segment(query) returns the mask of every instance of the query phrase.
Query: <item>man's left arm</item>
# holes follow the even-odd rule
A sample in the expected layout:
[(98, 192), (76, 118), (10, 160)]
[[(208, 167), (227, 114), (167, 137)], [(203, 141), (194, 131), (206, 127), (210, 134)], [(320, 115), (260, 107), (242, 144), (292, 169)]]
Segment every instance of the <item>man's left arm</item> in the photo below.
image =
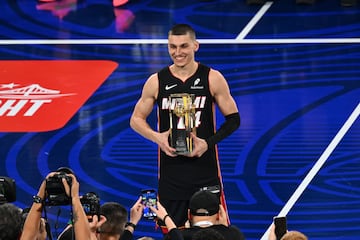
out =
[(210, 91), (216, 102), (220, 110), (225, 117), (225, 121), (217, 131), (214, 135), (206, 139), (197, 138), (195, 134), (191, 134), (194, 142), (195, 147), (193, 152), (188, 156), (192, 157), (196, 156), (199, 157), (203, 155), (209, 148), (213, 148), (216, 144), (228, 136), (236, 130), (240, 125), (240, 117), (237, 106), (235, 101), (231, 95), (229, 87), (226, 80), (220, 72), (212, 69), (209, 74), (209, 79)]
[(225, 121), (217, 131), (214, 135), (205, 140), (209, 148), (213, 147), (222, 140), (231, 134), (237, 129), (239, 128), (240, 124), (240, 115), (235, 101), (230, 92), (230, 89), (226, 80), (222, 74), (218, 71), (212, 69), (209, 74), (209, 79), (210, 91), (215, 100), (215, 101), (221, 112), (225, 116)]

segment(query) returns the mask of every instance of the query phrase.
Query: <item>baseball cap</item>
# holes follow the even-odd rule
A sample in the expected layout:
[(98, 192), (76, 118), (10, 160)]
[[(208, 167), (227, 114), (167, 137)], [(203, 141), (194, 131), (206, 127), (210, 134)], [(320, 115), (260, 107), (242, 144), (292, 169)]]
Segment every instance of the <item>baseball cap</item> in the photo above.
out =
[(210, 216), (215, 214), (218, 213), (219, 209), (219, 205), (220, 203), (219, 199), (216, 194), (212, 193), (211, 192), (206, 190), (202, 190), (195, 193), (191, 198), (189, 204), (190, 213), (195, 216)]

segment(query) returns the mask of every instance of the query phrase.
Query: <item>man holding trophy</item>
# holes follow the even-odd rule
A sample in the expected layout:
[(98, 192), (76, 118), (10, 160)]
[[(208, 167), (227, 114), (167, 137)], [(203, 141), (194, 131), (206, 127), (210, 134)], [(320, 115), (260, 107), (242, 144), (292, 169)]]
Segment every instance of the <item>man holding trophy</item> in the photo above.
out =
[[(189, 200), (194, 193), (200, 190), (209, 190), (218, 195), (222, 204), (226, 207), (224, 198), (216, 144), (236, 130), (240, 124), (240, 116), (226, 80), (220, 72), (200, 63), (195, 60), (195, 53), (200, 48), (193, 28), (186, 24), (177, 24), (169, 31), (168, 40), (168, 51), (173, 63), (148, 78), (143, 87), (142, 94), (135, 107), (130, 120), (131, 127), (142, 136), (158, 144), (159, 148), (159, 179), (158, 194), (159, 200), (179, 228), (184, 226), (188, 217), (187, 212)], [(157, 104), (158, 118), (158, 131), (152, 129), (147, 122), (147, 118), (152, 111), (155, 104)], [(225, 118), (224, 122), (216, 132), (214, 109), (215, 103)]]

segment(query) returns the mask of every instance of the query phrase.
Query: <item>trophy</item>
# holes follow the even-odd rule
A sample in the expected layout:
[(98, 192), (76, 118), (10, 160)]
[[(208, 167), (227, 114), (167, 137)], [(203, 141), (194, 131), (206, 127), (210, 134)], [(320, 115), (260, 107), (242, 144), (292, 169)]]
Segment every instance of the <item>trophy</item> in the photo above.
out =
[(170, 117), (170, 145), (176, 149), (176, 153), (180, 155), (187, 155), (191, 153), (193, 149), (193, 143), (192, 139), (190, 135), (191, 132), (196, 133), (195, 122), (195, 106), (193, 103), (195, 94), (179, 93), (177, 94), (171, 94), (169, 97), (170, 107), (169, 111)]

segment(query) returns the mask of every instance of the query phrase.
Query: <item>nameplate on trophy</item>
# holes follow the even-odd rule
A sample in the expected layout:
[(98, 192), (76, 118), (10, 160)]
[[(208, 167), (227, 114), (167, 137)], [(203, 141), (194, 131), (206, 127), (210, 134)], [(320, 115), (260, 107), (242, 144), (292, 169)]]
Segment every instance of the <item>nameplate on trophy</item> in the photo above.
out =
[(176, 149), (176, 154), (182, 155), (186, 155), (190, 154), (193, 150), (193, 141), (190, 135), (191, 132), (196, 133), (195, 122), (195, 107), (193, 103), (194, 99), (194, 94), (180, 93), (176, 94), (171, 94), (169, 98), (170, 106), (169, 110), (170, 118), (170, 146)]

